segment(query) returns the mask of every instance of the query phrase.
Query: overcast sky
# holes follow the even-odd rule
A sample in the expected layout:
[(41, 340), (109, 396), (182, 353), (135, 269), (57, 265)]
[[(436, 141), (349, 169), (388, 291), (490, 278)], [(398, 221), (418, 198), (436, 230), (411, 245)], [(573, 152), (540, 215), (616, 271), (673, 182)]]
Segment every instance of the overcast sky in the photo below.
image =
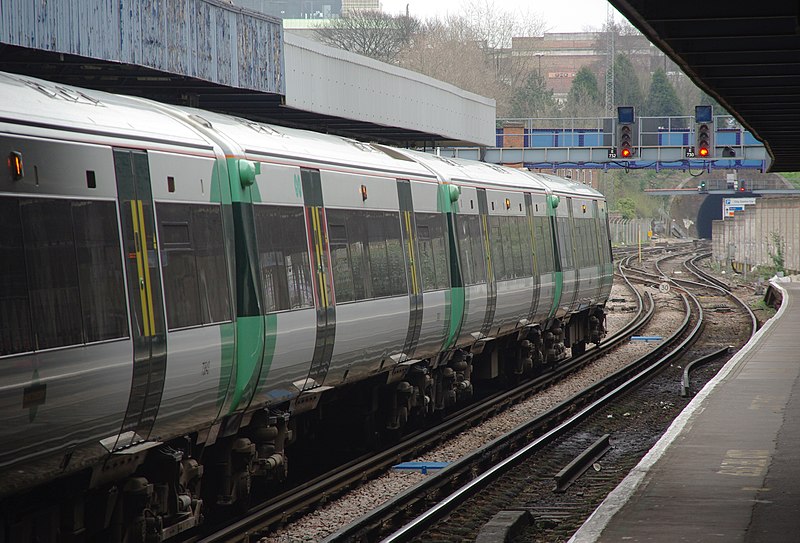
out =
[[(600, 30), (606, 18), (608, 4), (607, 0), (489, 0), (497, 9), (513, 13), (521, 9), (537, 14), (543, 19), (549, 32), (579, 32), (592, 28)], [(405, 13), (407, 4), (410, 15), (423, 19), (437, 16), (442, 17), (449, 13), (455, 15), (461, 13), (463, 6), (467, 4), (467, 0), (381, 0), (384, 11), (393, 14)], [(616, 22), (625, 19), (612, 8)]]

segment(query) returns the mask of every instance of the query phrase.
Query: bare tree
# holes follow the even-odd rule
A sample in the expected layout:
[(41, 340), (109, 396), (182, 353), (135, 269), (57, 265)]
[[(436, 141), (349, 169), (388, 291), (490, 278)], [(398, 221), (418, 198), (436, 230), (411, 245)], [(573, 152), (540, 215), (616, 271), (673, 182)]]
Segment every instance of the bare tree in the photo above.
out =
[(329, 45), (386, 62), (394, 62), (399, 53), (411, 43), (414, 37), (419, 31), (421, 24), (418, 19), (401, 15), (395, 16), (386, 14), (379, 11), (351, 11), (339, 18), (333, 19), (325, 26), (316, 30), (316, 34), (321, 41)]
[(403, 67), (451, 84), (463, 89), (492, 98), (500, 90), (491, 64), (479, 42), (462, 23), (461, 18), (446, 22), (436, 20), (428, 22), (424, 30), (414, 41), (413, 46), (404, 51), (399, 57), (399, 64)]
[(428, 21), (409, 48), (399, 56), (399, 63), (404, 67), (447, 82), (464, 89), (496, 99), (498, 116), (507, 116), (511, 108), (511, 99), (514, 89), (524, 84), (533, 68), (536, 59), (535, 55), (514, 55), (510, 48), (513, 37), (542, 35), (545, 27), (540, 18), (529, 12), (508, 13), (494, 7), (492, 0), (471, 0), (459, 15), (451, 15), (442, 20)]

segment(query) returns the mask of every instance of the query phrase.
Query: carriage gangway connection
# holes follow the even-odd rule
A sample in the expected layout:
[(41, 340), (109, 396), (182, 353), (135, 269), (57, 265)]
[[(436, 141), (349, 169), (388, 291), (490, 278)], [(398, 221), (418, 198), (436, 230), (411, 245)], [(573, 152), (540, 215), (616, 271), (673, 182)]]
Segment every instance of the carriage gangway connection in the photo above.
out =
[(800, 366), (797, 354), (797, 331), (800, 326), (800, 282), (783, 282), (770, 285), (782, 293), (781, 308), (692, 400), (652, 449), (604, 501), (569, 541), (575, 543), (630, 541), (705, 543), (709, 541), (742, 542), (795, 542), (800, 532), (800, 518), (797, 514), (800, 497), (796, 482), (800, 477), (797, 453), (800, 446)]
[(628, 160), (614, 156), (616, 119), (609, 117), (587, 118), (497, 119), (495, 147), (449, 147), (436, 149), (441, 156), (463, 158), (499, 164), (514, 164), (533, 169), (583, 168), (588, 169), (656, 169), (679, 169), (695, 171), (742, 169), (766, 172), (771, 160), (765, 146), (730, 115), (714, 116), (714, 139), (712, 156), (704, 159), (690, 158), (695, 139), (694, 116), (658, 117), (639, 117), (634, 126), (634, 156)]

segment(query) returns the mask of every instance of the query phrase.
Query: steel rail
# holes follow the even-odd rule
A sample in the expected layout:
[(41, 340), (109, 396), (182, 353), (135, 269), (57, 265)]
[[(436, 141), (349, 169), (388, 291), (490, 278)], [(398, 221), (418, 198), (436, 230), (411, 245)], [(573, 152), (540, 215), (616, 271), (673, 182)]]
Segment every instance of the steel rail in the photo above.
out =
[[(690, 295), (681, 295), (687, 315), (679, 329), (660, 346), (634, 363), (584, 390), (575, 398), (559, 404), (544, 414), (473, 452), (390, 501), (326, 539), (326, 543), (345, 541), (373, 541), (380, 536), (381, 527), (399, 511), (403, 511), (433, 495), (450, 480), (456, 482), (466, 477), (472, 478), (457, 490), (382, 541), (406, 541), (424, 532), (429, 526), (449, 513), (467, 498), (474, 495), (496, 478), (550, 441), (559, 437), (615, 398), (641, 384), (689, 346), (696, 338), (702, 328), (702, 310), (697, 299)], [(476, 477), (472, 474), (482, 463), (499, 455), (501, 451), (509, 450), (512, 438), (528, 444)], [(693, 313), (691, 305), (696, 308), (698, 316), (696, 326), (687, 334)], [(671, 347), (670, 353), (653, 363), (654, 359)], [(575, 415), (575, 408), (592, 402)], [(538, 431), (545, 431), (540, 436), (531, 439)], [(566, 422), (556, 423), (552, 419), (564, 421), (566, 416)]]

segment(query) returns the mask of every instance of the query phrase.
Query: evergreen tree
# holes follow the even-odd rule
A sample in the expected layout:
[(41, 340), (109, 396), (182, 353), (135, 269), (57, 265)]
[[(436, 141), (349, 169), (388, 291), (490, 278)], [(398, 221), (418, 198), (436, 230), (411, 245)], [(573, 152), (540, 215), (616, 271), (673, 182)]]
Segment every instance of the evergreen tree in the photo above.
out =
[(633, 106), (639, 112), (644, 104), (644, 97), (642, 89), (634, 67), (628, 58), (624, 55), (618, 54), (615, 59), (614, 64), (614, 98), (613, 103), (617, 106)]
[(677, 116), (681, 115), (683, 110), (681, 102), (662, 68), (658, 68), (653, 74), (649, 92), (642, 114), (649, 116)]
[(569, 117), (585, 117), (602, 115), (603, 106), (597, 80), (594, 74), (588, 67), (585, 66), (580, 68), (575, 77), (570, 88), (565, 106), (565, 114)]
[(535, 118), (554, 117), (558, 112), (558, 102), (554, 99), (552, 90), (547, 89), (544, 79), (536, 70), (529, 73), (529, 74), (523, 86), (515, 90), (511, 98), (511, 116), (518, 118)]
[[(711, 105), (713, 108), (713, 113), (715, 116), (720, 115), (731, 115), (728, 111), (720, 105), (716, 99), (709, 95), (705, 92), (701, 90), (700, 95), (699, 105)], [(694, 114), (694, 111), (691, 112)]]

